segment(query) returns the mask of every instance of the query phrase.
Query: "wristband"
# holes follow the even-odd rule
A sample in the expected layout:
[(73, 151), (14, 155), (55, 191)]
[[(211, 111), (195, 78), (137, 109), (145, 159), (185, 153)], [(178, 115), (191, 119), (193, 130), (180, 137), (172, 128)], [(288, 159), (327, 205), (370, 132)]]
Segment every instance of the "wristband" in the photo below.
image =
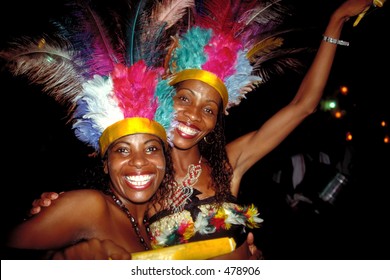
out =
[(333, 44), (344, 46), (349, 46), (349, 42), (337, 39), (323, 35), (323, 41)]

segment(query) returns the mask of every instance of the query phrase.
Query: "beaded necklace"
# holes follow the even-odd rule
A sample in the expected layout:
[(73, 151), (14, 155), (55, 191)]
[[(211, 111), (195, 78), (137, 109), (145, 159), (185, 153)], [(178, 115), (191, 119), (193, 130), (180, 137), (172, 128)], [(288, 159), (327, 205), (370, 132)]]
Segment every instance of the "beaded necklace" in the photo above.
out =
[[(130, 221), (135, 232), (139, 240), (139, 241), (144, 248), (146, 250), (150, 250), (150, 248), (141, 234), (141, 232), (138, 223), (134, 217), (120, 199), (113, 193), (111, 189), (107, 189), (109, 190), (106, 190), (106, 194), (110, 195), (113, 200), (127, 216)], [(146, 217), (144, 217), (143, 222), (146, 228), (146, 230), (149, 237), (150, 235), (150, 230)]]
[(175, 181), (168, 186), (174, 190), (173, 196), (170, 198), (168, 198), (168, 204), (170, 205), (172, 213), (177, 213), (182, 211), (189, 200), (191, 200), (191, 197), (194, 191), (193, 187), (196, 183), (202, 171), (201, 163), (202, 161), (202, 155), (199, 160), (198, 164), (190, 164), (188, 167), (187, 173), (183, 179), (179, 182)]

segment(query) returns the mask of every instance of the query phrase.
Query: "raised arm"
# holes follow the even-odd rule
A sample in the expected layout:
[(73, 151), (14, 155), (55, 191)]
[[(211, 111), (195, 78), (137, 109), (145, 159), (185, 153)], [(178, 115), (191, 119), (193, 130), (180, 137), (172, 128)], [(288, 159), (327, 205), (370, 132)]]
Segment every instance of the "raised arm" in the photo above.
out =
[[(258, 130), (247, 134), (235, 140), (228, 144), (227, 149), (228, 155), (234, 169), (234, 177), (232, 187), (233, 194), (237, 195), (240, 181), (243, 175), (252, 166), (276, 147), (308, 116), (315, 111), (318, 104), (321, 98), (330, 73), (338, 44), (322, 40), (315, 57), (300, 86), (295, 96), (291, 102), (280, 110), (262, 125)], [(357, 15), (372, 4), (372, 0), (348, 0), (341, 5), (331, 16), (328, 24), (323, 34), (329, 38), (340, 39), (340, 34), (345, 23), (349, 18)]]

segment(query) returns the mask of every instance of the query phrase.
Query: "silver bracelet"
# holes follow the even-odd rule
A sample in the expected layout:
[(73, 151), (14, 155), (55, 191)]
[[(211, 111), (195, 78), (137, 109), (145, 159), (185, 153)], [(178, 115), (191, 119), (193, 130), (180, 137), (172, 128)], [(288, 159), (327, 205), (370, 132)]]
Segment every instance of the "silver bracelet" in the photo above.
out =
[(333, 44), (344, 46), (349, 46), (349, 42), (333, 38), (323, 35), (323, 41)]

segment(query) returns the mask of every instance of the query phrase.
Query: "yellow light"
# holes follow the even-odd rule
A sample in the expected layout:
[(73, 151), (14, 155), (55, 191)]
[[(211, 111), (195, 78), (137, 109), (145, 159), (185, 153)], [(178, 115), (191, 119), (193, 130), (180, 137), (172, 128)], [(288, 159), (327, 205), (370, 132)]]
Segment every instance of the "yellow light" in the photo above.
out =
[(389, 136), (385, 136), (384, 139), (384, 143), (387, 144), (390, 142), (390, 140)]
[(351, 141), (353, 137), (352, 138), (352, 133), (351, 132), (347, 132), (346, 136), (346, 140), (349, 141)]
[(340, 111), (336, 111), (334, 114), (335, 117), (337, 118), (341, 118), (342, 117), (342, 113)]
[(381, 125), (382, 127), (386, 127), (387, 125), (386, 121), (381, 121)]

